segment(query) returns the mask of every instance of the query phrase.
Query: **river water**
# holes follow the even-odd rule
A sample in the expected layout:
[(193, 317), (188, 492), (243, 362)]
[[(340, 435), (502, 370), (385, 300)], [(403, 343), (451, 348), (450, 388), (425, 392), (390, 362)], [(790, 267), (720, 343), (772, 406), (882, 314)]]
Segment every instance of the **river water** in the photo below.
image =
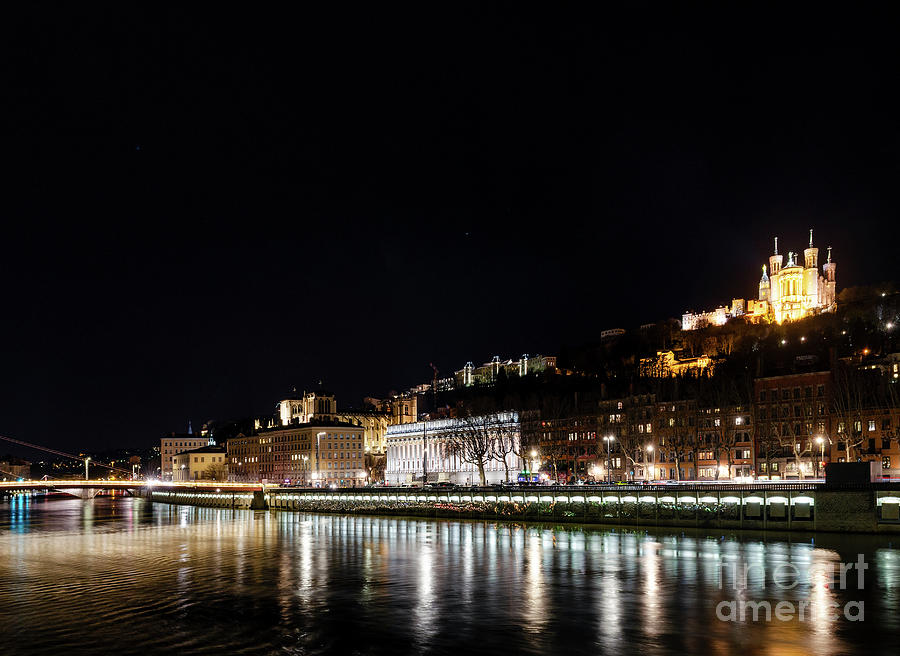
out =
[[(87, 654), (623, 654), (900, 654), (900, 544), (896, 539), (847, 535), (785, 535), (667, 530), (637, 532), (621, 529), (223, 510), (155, 504), (136, 498), (50, 499), (19, 497), (0, 505), (0, 654), (82, 653)], [(755, 622), (748, 601), (785, 602), (780, 616), (767, 621), (762, 606)], [(848, 571), (841, 586), (839, 564), (857, 561), (861, 553), (869, 569)]]

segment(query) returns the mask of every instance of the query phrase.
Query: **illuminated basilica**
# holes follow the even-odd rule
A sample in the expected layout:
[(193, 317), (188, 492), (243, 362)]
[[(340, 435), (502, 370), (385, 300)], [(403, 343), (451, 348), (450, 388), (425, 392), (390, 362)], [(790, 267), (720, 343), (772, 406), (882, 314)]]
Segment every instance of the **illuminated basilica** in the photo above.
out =
[(759, 301), (767, 301), (775, 322), (780, 324), (786, 321), (795, 321), (817, 313), (832, 311), (835, 306), (835, 279), (836, 265), (831, 259), (831, 246), (827, 250), (827, 260), (822, 266), (822, 275), (818, 270), (818, 248), (813, 247), (813, 230), (810, 231), (808, 248), (803, 251), (803, 261), (800, 260), (800, 253), (789, 252), (787, 262), (783, 266), (783, 257), (778, 251), (778, 237), (775, 238), (774, 254), (769, 257), (769, 270), (768, 275), (764, 264), (759, 287)]
[(836, 265), (831, 258), (831, 246), (827, 250), (827, 259), (819, 274), (818, 263), (819, 249), (813, 246), (813, 231), (810, 229), (809, 244), (802, 254), (789, 251), (786, 264), (783, 255), (778, 253), (778, 240), (776, 236), (774, 252), (769, 258), (768, 268), (763, 264), (757, 300), (733, 299), (731, 307), (720, 307), (712, 311), (699, 313), (689, 312), (683, 313), (682, 330), (692, 330), (711, 325), (722, 325), (732, 318), (741, 316), (752, 322), (773, 321), (780, 324), (786, 321), (795, 321), (818, 313), (833, 311), (836, 301)]

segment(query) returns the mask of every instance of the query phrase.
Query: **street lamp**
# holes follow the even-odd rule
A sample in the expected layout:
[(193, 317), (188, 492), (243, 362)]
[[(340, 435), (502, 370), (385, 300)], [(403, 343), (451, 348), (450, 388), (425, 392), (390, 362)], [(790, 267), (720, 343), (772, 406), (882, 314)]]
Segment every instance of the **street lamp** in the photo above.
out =
[[(819, 444), (820, 448), (820, 463), (824, 466), (824, 447), (826, 440), (830, 443), (832, 441), (828, 438), (825, 438), (821, 436), (818, 436), (815, 441)], [(818, 465), (817, 468), (818, 471)]]
[(303, 484), (305, 488), (307, 485), (307, 476), (309, 456), (306, 453), (301, 456), (303, 463), (302, 467), (303, 473)]
[(184, 469), (185, 471), (186, 466), (187, 465), (183, 464), (181, 466), (181, 480), (182, 482), (186, 480), (185, 474)]
[(537, 458), (537, 454), (536, 450), (532, 450), (530, 453), (531, 459), (532, 460), (531, 465), (531, 472), (533, 475), (535, 468), (535, 462)]
[(653, 465), (650, 471), (648, 471), (646, 454), (649, 453), (653, 457), (654, 448), (652, 444), (648, 445), (645, 451), (645, 480), (649, 480), (653, 478), (653, 469), (655, 469), (655, 458), (653, 461)]
[(610, 443), (616, 439), (612, 436), (607, 436), (602, 439), (606, 442), (607, 452), (607, 472), (608, 482), (611, 483), (611, 472)]
[(314, 477), (317, 481), (321, 478), (320, 463), (320, 439), (327, 434), (324, 432), (317, 432), (316, 449), (316, 469)]
[(85, 470), (85, 481), (89, 480), (89, 462), (91, 459), (90, 457), (86, 457), (84, 458)]

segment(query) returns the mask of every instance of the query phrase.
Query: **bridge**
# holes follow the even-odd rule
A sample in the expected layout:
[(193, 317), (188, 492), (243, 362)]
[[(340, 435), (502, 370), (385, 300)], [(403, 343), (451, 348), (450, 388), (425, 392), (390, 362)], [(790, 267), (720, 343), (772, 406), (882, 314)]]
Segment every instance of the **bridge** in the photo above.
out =
[[(178, 499), (190, 503), (196, 503), (201, 499), (215, 498), (220, 506), (268, 507), (265, 501), (265, 486), (258, 483), (235, 483), (212, 481), (173, 482), (137, 479), (133, 472), (96, 461), (87, 456), (73, 454), (6, 436), (0, 434), (0, 440), (49, 453), (85, 464), (85, 479), (57, 479), (46, 477), (39, 480), (22, 480), (10, 472), (0, 471), (0, 474), (11, 476), (11, 481), (0, 481), (0, 498), (17, 494), (56, 491), (87, 499), (109, 491), (148, 498)], [(110, 479), (90, 479), (90, 464), (110, 471)], [(121, 476), (117, 481), (113, 475)]]
[(130, 495), (150, 497), (153, 490), (167, 492), (183, 491), (195, 494), (204, 493), (227, 495), (233, 493), (251, 493), (263, 490), (263, 486), (258, 484), (217, 482), (213, 481), (195, 482), (166, 482), (139, 480), (112, 480), (44, 479), (0, 482), (0, 497), (23, 493), (31, 493), (45, 491), (58, 491), (82, 498), (92, 498), (106, 491), (116, 491)]

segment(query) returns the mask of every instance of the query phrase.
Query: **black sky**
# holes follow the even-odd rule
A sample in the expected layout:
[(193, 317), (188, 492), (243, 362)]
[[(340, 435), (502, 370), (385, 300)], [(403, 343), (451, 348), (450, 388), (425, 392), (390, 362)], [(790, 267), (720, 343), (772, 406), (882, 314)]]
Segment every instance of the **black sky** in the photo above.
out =
[(162, 432), (211, 419), (269, 412), (283, 390), (326, 382), (344, 405), (429, 379), (429, 361), (447, 373), (469, 361), (559, 351), (562, 345), (592, 341), (603, 328), (634, 325), (752, 295), (775, 233), (784, 251), (803, 249), (810, 226), (820, 247), (833, 244), (840, 288), (895, 278), (898, 237), (898, 56), (894, 22), (888, 15), (787, 16), (636, 5), (633, 15), (589, 15), (481, 3), (428, 9), (336, 7), (336, 14), (285, 14), (247, 4), (241, 13), (161, 8), (89, 10), (75, 5), (4, 21), (4, 187), (3, 200), (0, 434), (70, 449), (152, 444)]

